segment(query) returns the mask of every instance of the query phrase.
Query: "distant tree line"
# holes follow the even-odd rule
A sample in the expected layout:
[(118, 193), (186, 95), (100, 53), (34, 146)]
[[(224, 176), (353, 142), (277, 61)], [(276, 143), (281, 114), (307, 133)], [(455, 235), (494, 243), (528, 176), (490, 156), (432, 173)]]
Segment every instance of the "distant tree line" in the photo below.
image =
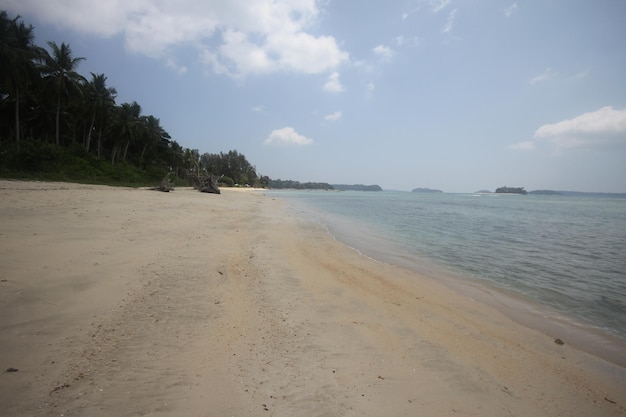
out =
[(290, 180), (273, 179), (269, 179), (268, 184), (269, 188), (276, 189), (309, 189), (328, 190), (332, 190), (335, 188), (328, 183), (314, 182), (306, 182), (302, 183), (298, 181)]
[(519, 194), (527, 194), (527, 191), (523, 188), (525, 187), (511, 187), (503, 186), (505, 187), (500, 187), (495, 190), (495, 193), (500, 193)]
[(244, 155), (235, 150), (232, 150), (227, 153), (212, 154), (206, 153), (201, 155), (198, 160), (198, 168), (209, 175), (214, 176), (219, 178), (219, 182), (228, 186), (242, 186), (268, 187), (270, 180), (268, 176), (258, 176), (256, 172), (256, 168), (248, 162)]
[(92, 73), (87, 77), (77, 73), (77, 67), (86, 58), (74, 56), (69, 45), (64, 43), (47, 42), (47, 49), (35, 44), (34, 27), (25, 24), (18, 15), (11, 19), (5, 10), (0, 13), (0, 176), (30, 176), (45, 172), (57, 179), (119, 180), (125, 182), (141, 182), (156, 180), (170, 173), (181, 181), (193, 174), (203, 173), (219, 177), (224, 185), (267, 185), (269, 178), (257, 176), (256, 169), (236, 149), (225, 153), (200, 155), (198, 150), (185, 148), (172, 138), (155, 116), (143, 114), (141, 106), (137, 102), (116, 104), (117, 90), (108, 85), (106, 74)]

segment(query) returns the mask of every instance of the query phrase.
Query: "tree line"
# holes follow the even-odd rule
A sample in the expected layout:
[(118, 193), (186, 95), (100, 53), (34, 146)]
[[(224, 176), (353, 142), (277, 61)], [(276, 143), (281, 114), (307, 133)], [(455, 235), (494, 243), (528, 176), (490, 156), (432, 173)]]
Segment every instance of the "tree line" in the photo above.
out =
[(286, 189), (327, 190), (334, 190), (334, 188), (331, 184), (327, 183), (319, 182), (303, 182), (292, 180), (268, 179), (268, 184), (269, 188), (276, 189)]
[(516, 194), (527, 194), (527, 191), (523, 188), (525, 187), (513, 187), (503, 186), (505, 187), (500, 187), (495, 190), (495, 193)]
[(137, 102), (116, 104), (117, 90), (107, 84), (106, 74), (92, 72), (86, 77), (78, 72), (79, 64), (86, 58), (74, 56), (69, 44), (46, 42), (47, 48), (36, 45), (33, 26), (25, 24), (18, 15), (11, 19), (5, 10), (0, 12), (0, 176), (26, 176), (41, 172), (68, 177), (58, 179), (93, 179), (102, 178), (144, 182), (159, 179), (170, 173), (182, 181), (195, 175), (204, 174), (220, 178), (223, 185), (242, 185), (267, 186), (268, 177), (258, 177), (254, 167), (237, 150), (216, 154), (200, 154), (198, 150), (185, 148), (172, 138), (155, 115), (145, 115)]

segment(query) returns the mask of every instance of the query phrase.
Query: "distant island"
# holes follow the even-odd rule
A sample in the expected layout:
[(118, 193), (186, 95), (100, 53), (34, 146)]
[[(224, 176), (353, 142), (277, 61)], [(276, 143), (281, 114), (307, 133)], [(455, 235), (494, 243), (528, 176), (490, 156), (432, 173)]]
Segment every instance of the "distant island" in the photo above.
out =
[(626, 198), (626, 193), (618, 193), (596, 192), (567, 191), (559, 190), (558, 191), (552, 190), (537, 190), (533, 191), (530, 191), (529, 194), (540, 195), (557, 195), (568, 196), (591, 197), (614, 198)]
[[(569, 196), (592, 197), (617, 198), (626, 198), (626, 193), (617, 193), (595, 192), (566, 191), (558, 190), (552, 190), (544, 189), (529, 191), (528, 192), (522, 187), (501, 187), (496, 189), (495, 193), (506, 194), (506, 193), (513, 194), (543, 195), (552, 196)], [(483, 189), (474, 193), (478, 194), (494, 194), (489, 190)]]
[(412, 192), (417, 193), (443, 193), (443, 191), (435, 189), (425, 188), (416, 188), (412, 190)]
[(352, 185), (346, 184), (332, 184), (320, 182), (303, 182), (292, 180), (269, 179), (268, 183), (268, 187), (272, 189), (287, 189), (310, 190), (324, 190), (347, 191), (384, 191), (379, 185), (370, 185), (356, 184)]
[(558, 191), (550, 190), (535, 190), (531, 191), (527, 194), (540, 195), (562, 195), (562, 193)]
[(333, 184), (332, 186), (335, 190), (344, 191), (384, 191), (379, 185), (371, 185), (355, 184), (351, 185), (345, 184)]
[(495, 193), (506, 194), (523, 194), (521, 195), (527, 194), (527, 191), (523, 188), (525, 187), (511, 187), (503, 186), (505, 187), (500, 187), (495, 190)]
[(269, 189), (295, 189), (318, 190), (334, 190), (333, 186), (327, 183), (313, 182), (303, 182), (291, 180), (269, 179), (268, 184)]

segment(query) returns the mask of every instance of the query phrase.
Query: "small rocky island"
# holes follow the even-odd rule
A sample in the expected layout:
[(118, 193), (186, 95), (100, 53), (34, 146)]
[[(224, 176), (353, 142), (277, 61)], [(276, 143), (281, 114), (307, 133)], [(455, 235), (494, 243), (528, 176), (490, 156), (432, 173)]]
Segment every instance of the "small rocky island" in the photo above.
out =
[(435, 189), (425, 188), (416, 188), (412, 190), (412, 192), (417, 193), (442, 193), (443, 191)]
[(511, 187), (503, 186), (505, 187), (500, 187), (495, 190), (495, 193), (508, 194), (523, 194), (523, 195), (527, 194), (527, 191), (523, 188), (525, 187)]

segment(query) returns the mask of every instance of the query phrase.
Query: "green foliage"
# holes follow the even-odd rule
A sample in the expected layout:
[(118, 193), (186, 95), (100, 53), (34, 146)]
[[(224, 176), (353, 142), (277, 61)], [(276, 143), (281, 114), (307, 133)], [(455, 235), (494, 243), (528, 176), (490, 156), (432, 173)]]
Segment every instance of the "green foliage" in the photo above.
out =
[(235, 184), (234, 180), (231, 178), (227, 176), (224, 176), (219, 179), (219, 185), (222, 186), (233, 187)]
[(523, 188), (525, 187), (511, 187), (503, 186), (505, 187), (500, 187), (495, 190), (495, 193), (516, 194), (527, 194), (527, 191)]
[(254, 185), (258, 179), (256, 168), (249, 163), (244, 155), (235, 150), (232, 150), (227, 153), (212, 154), (206, 153), (200, 156), (198, 161), (199, 169), (215, 177), (221, 177), (220, 182), (230, 186), (237, 185), (245, 186), (246, 185)]
[(5, 11), (0, 11), (0, 176), (6, 177), (125, 184), (143, 184), (158, 183), (170, 172), (176, 185), (202, 175), (223, 176), (225, 183), (245, 185), (257, 183), (258, 179), (255, 168), (247, 161), (244, 155), (232, 150), (227, 153), (200, 155), (198, 151), (184, 148), (172, 139), (155, 116), (141, 114), (141, 107), (137, 102), (116, 104), (117, 90), (106, 85), (107, 76), (92, 72), (89, 80), (76, 71), (79, 63), (85, 59), (73, 56), (70, 44), (47, 42), (48, 50), (34, 45), (34, 27), (25, 25), (18, 16), (11, 19)]
[(112, 164), (108, 161), (102, 160), (87, 152), (80, 146), (65, 148), (46, 142), (36, 141), (29, 141), (21, 144), (19, 148), (15, 145), (9, 146), (0, 152), (0, 177), (36, 180), (59, 181), (74, 181), (86, 183), (97, 183), (115, 185), (138, 186), (151, 185), (159, 182), (167, 173), (166, 169), (153, 166), (145, 169), (129, 164)]
[(268, 186), (273, 189), (307, 189), (328, 190), (332, 190), (335, 188), (333, 186), (327, 183), (308, 182), (302, 183), (298, 181), (290, 180), (283, 180), (279, 179), (275, 180), (270, 179), (268, 182)]

